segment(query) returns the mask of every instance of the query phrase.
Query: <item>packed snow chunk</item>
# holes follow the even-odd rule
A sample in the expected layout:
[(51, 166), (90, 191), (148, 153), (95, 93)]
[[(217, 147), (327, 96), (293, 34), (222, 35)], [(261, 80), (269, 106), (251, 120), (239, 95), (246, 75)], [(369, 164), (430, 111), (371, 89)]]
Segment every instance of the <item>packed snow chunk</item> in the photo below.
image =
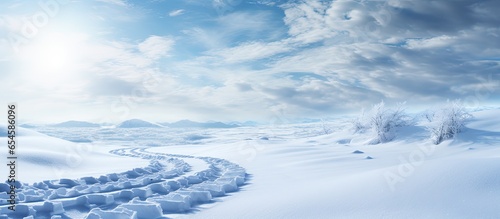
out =
[(212, 175), (213, 177), (213, 173), (212, 171), (214, 170), (210, 169), (207, 169), (209, 170), (205, 170), (198, 173), (195, 175), (198, 177), (202, 180), (208, 180)]
[(41, 205), (37, 205), (33, 206), (33, 209), (37, 211), (35, 212), (47, 212), (51, 214), (63, 214), (65, 211), (63, 207), (63, 204), (59, 202), (52, 202), (46, 201)]
[(39, 194), (38, 192), (33, 189), (26, 189), (23, 191), (24, 195), (35, 195)]
[(112, 195), (104, 194), (89, 194), (85, 196), (89, 199), (88, 200), (89, 204), (106, 205), (108, 205), (114, 203), (114, 198)]
[(200, 177), (192, 175), (187, 177), (186, 178), (189, 184), (197, 184), (202, 182), (203, 181)]
[(46, 180), (42, 182), (45, 183), (48, 187), (49, 188), (55, 189), (63, 187), (65, 187), (64, 185), (54, 184), (52, 181)]
[(8, 199), (10, 195), (5, 192), (1, 192), (0, 195), (0, 199)]
[(102, 210), (98, 208), (93, 208), (85, 218), (86, 219), (137, 219), (137, 212), (128, 209), (122, 208), (115, 208), (114, 210), (108, 211)]
[(25, 195), (22, 193), (18, 193), (17, 196), (18, 202), (25, 202)]
[(98, 185), (94, 185), (90, 186), (86, 189), (80, 192), (85, 193), (96, 193), (101, 192), (101, 187)]
[(201, 191), (206, 191), (210, 192), (211, 196), (214, 197), (220, 197), (225, 195), (225, 191), (222, 185), (209, 183), (205, 183), (201, 184), (195, 185), (191, 188), (193, 189)]
[(48, 189), (48, 185), (46, 185), (46, 184), (42, 182), (37, 182), (39, 183), (33, 183), (33, 184), (32, 186), (36, 188), (46, 190)]
[[(158, 172), (163, 168), (160, 166), (150, 164), (149, 166), (144, 168), (144, 170), (150, 173), (156, 173)], [(152, 158), (155, 159), (157, 158)], [(152, 162), (154, 162), (153, 160)]]
[(237, 185), (240, 186), (244, 185), (245, 181), (245, 178), (240, 176), (238, 176), (234, 178), (236, 182)]
[(75, 189), (69, 189), (66, 194), (66, 197), (73, 197), (81, 195), (83, 193), (81, 193)]
[(226, 172), (228, 173), (224, 173), (222, 177), (223, 178), (233, 179), (236, 183), (237, 186), (241, 186), (245, 183), (245, 179), (244, 175), (243, 173), (243, 177), (241, 173), (235, 172)]
[(63, 200), (62, 201), (63, 206), (67, 208), (69, 207), (80, 206), (84, 206), (86, 207), (90, 205), (88, 201), (88, 200), (87, 196), (81, 196), (76, 198)]
[(141, 184), (142, 186), (151, 184), (152, 183), (163, 181), (161, 180), (161, 176), (150, 176), (148, 177), (144, 177), (142, 180)]
[(114, 191), (119, 189), (118, 187), (112, 184), (106, 184), (102, 186), (101, 187), (101, 191), (103, 192), (107, 192)]
[(1, 214), (0, 217), (0, 219), (9, 219), (8, 215), (4, 214)]
[(134, 192), (131, 191), (133, 190), (123, 190), (119, 192), (115, 197), (121, 199), (125, 199), (129, 200), (133, 198), (134, 196)]
[(144, 199), (148, 197), (152, 196), (153, 193), (150, 188), (134, 188), (133, 190), (132, 188), (132, 193), (133, 191), (135, 197), (140, 197), (138, 198)]
[[(14, 215), (18, 217), (26, 217), (30, 215), (35, 215), (36, 213), (36, 211), (30, 206), (23, 204), (19, 204), (15, 206), (15, 210), (13, 214)], [(10, 210), (9, 211), (10, 213)]]
[(189, 196), (191, 199), (191, 204), (198, 204), (207, 203), (211, 201), (212, 199), (211, 193), (208, 191), (187, 190), (186, 190), (181, 190), (183, 191), (176, 191), (176, 193), (183, 195)]
[(162, 217), (162, 212), (163, 212), (162, 208), (160, 204), (147, 201), (141, 201), (137, 198), (133, 198), (130, 202), (119, 205), (119, 207), (125, 208), (137, 212), (137, 218), (140, 219), (153, 219)]
[(162, 173), (162, 177), (165, 179), (170, 179), (178, 176), (179, 175), (176, 171), (170, 170), (171, 171), (167, 171)]
[(175, 193), (170, 193), (170, 194), (163, 196), (158, 196), (150, 198), (147, 199), (147, 201), (159, 203), (164, 211), (170, 213), (180, 213), (188, 211), (191, 209), (191, 200), (189, 196), (179, 194)]
[(184, 178), (181, 178), (176, 181), (178, 181), (180, 185), (185, 186), (189, 185), (188, 184), (188, 180)]
[(62, 219), (62, 216), (58, 215), (53, 215), (53, 217), (52, 215), (50, 219)]
[(6, 183), (0, 183), (0, 192), (9, 192), (10, 190), (10, 185)]
[(31, 216), (23, 217), (23, 219), (34, 219), (34, 216), (30, 215)]
[(78, 185), (80, 184), (76, 181), (71, 179), (63, 179), (65, 178), (59, 180), (59, 182), (60, 185), (66, 185), (66, 187), (73, 187)]
[(4, 192), (3, 192), (1, 193), (0, 194), (0, 204), (5, 205), (3, 204), (7, 204), (9, 203), (10, 195)]
[(244, 178), (246, 175), (245, 169), (240, 167), (231, 167), (222, 175), (229, 176), (239, 176)]
[(99, 182), (96, 178), (92, 177), (82, 177), (81, 180), (82, 180), (88, 185), (99, 183)]
[(98, 179), (98, 181), (102, 184), (109, 182), (110, 180), (108, 176), (100, 176)]
[(235, 179), (233, 178), (219, 178), (214, 182), (222, 186), (225, 192), (227, 193), (231, 192), (235, 192), (238, 190), (238, 186)]
[(154, 183), (147, 186), (155, 193), (162, 194), (168, 194), (170, 190), (170, 186), (168, 184), (162, 183)]
[(35, 195), (25, 195), (24, 201), (27, 202), (33, 202), (40, 201), (44, 200), (44, 194), (39, 194)]
[(74, 189), (78, 191), (83, 191), (89, 188), (91, 186), (85, 185), (77, 185), (79, 186), (75, 186)]
[(61, 188), (63, 187), (59, 188), (55, 190), (58, 196), (63, 197), (65, 197), (66, 196), (68, 192), (66, 188)]
[(115, 182), (119, 180), (119, 178), (118, 174), (114, 173), (110, 173), (112, 174), (107, 174), (107, 176), (110, 180)]
[(130, 181), (127, 181), (123, 182), (119, 182), (118, 187), (125, 189), (131, 188), (133, 187), (131, 182)]
[(136, 178), (142, 175), (143, 174), (141, 174), (134, 170), (128, 170), (130, 171), (126, 171), (125, 173), (128, 179), (129, 178)]
[(49, 190), (45, 195), (46, 198), (50, 200), (59, 198), (60, 197), (55, 190)]
[(172, 191), (179, 189), (181, 186), (181, 184), (179, 182), (175, 181), (168, 181), (167, 183), (168, 187), (169, 185)]

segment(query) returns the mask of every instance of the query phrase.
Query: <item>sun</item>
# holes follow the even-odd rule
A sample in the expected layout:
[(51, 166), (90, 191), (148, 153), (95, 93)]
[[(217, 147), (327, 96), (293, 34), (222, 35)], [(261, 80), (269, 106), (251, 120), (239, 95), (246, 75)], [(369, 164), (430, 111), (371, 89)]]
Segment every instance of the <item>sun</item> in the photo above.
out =
[(79, 58), (82, 47), (81, 43), (82, 37), (75, 34), (56, 32), (51, 32), (35, 37), (22, 51), (19, 55), (21, 68), (23, 73), (27, 78), (46, 85), (52, 86), (59, 83), (65, 83), (70, 79), (78, 72)]

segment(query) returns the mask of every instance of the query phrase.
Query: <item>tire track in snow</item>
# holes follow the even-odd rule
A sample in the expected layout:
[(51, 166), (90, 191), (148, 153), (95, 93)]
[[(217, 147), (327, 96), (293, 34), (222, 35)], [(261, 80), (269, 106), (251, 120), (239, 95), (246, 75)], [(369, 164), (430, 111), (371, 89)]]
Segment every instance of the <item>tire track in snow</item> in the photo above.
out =
[[(23, 218), (31, 215), (35, 218), (71, 218), (70, 210), (87, 211), (86, 218), (160, 218), (169, 213), (181, 213), (188, 212), (198, 205), (211, 202), (213, 198), (223, 196), (227, 193), (236, 192), (240, 186), (244, 185), (246, 178), (245, 169), (224, 159), (150, 152), (145, 148), (124, 148), (109, 151), (113, 154), (150, 160), (150, 164), (143, 168), (137, 168), (121, 173), (113, 173), (97, 177), (84, 177), (75, 180), (67, 179), (49, 180), (29, 185), (18, 183), (18, 202), (15, 213), (7, 209), (8, 205), (7, 183), (0, 183), (0, 218)], [(196, 172), (192, 171), (192, 167), (186, 160), (198, 159), (206, 163), (206, 168)]]

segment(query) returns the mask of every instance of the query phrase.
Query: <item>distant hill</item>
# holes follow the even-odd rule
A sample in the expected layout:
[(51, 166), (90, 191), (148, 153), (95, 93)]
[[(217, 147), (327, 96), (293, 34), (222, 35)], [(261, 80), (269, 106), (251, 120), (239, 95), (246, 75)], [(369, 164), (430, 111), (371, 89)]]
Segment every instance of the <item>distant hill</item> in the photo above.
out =
[(34, 128), (39, 127), (37, 125), (29, 124), (23, 124), (19, 125), (20, 127), (27, 128)]
[(157, 128), (161, 127), (160, 125), (149, 122), (143, 120), (137, 119), (130, 119), (132, 120), (128, 120), (124, 121), (117, 126), (117, 128), (147, 128), (145, 127), (153, 128)]
[(88, 122), (80, 121), (66, 121), (61, 123), (50, 125), (52, 127), (69, 127), (67, 128), (74, 127), (94, 127), (100, 127), (100, 125), (98, 124)]
[(204, 123), (196, 122), (188, 120), (182, 120), (172, 123), (162, 123), (162, 125), (167, 126), (171, 128), (232, 128), (239, 127), (239, 125), (233, 124), (228, 124), (220, 122), (208, 122)]

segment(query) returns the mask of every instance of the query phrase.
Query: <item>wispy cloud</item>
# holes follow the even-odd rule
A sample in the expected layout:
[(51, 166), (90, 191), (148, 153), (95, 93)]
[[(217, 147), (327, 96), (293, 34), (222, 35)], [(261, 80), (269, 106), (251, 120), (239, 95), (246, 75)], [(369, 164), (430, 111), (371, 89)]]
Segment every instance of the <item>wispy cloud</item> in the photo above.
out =
[(274, 42), (270, 43), (256, 42), (247, 42), (240, 45), (234, 47), (211, 51), (210, 54), (221, 57), (224, 62), (230, 63), (234, 63), (250, 61), (257, 61), (261, 59), (267, 58), (282, 53), (291, 51), (293, 49), (285, 42)]
[(173, 17), (181, 15), (185, 13), (185, 10), (181, 9), (177, 9), (179, 10), (174, 10), (169, 12), (168, 15), (171, 17)]
[(127, 5), (127, 0), (98, 0), (96, 1), (107, 3), (116, 5), (121, 6), (127, 6), (128, 4)]

